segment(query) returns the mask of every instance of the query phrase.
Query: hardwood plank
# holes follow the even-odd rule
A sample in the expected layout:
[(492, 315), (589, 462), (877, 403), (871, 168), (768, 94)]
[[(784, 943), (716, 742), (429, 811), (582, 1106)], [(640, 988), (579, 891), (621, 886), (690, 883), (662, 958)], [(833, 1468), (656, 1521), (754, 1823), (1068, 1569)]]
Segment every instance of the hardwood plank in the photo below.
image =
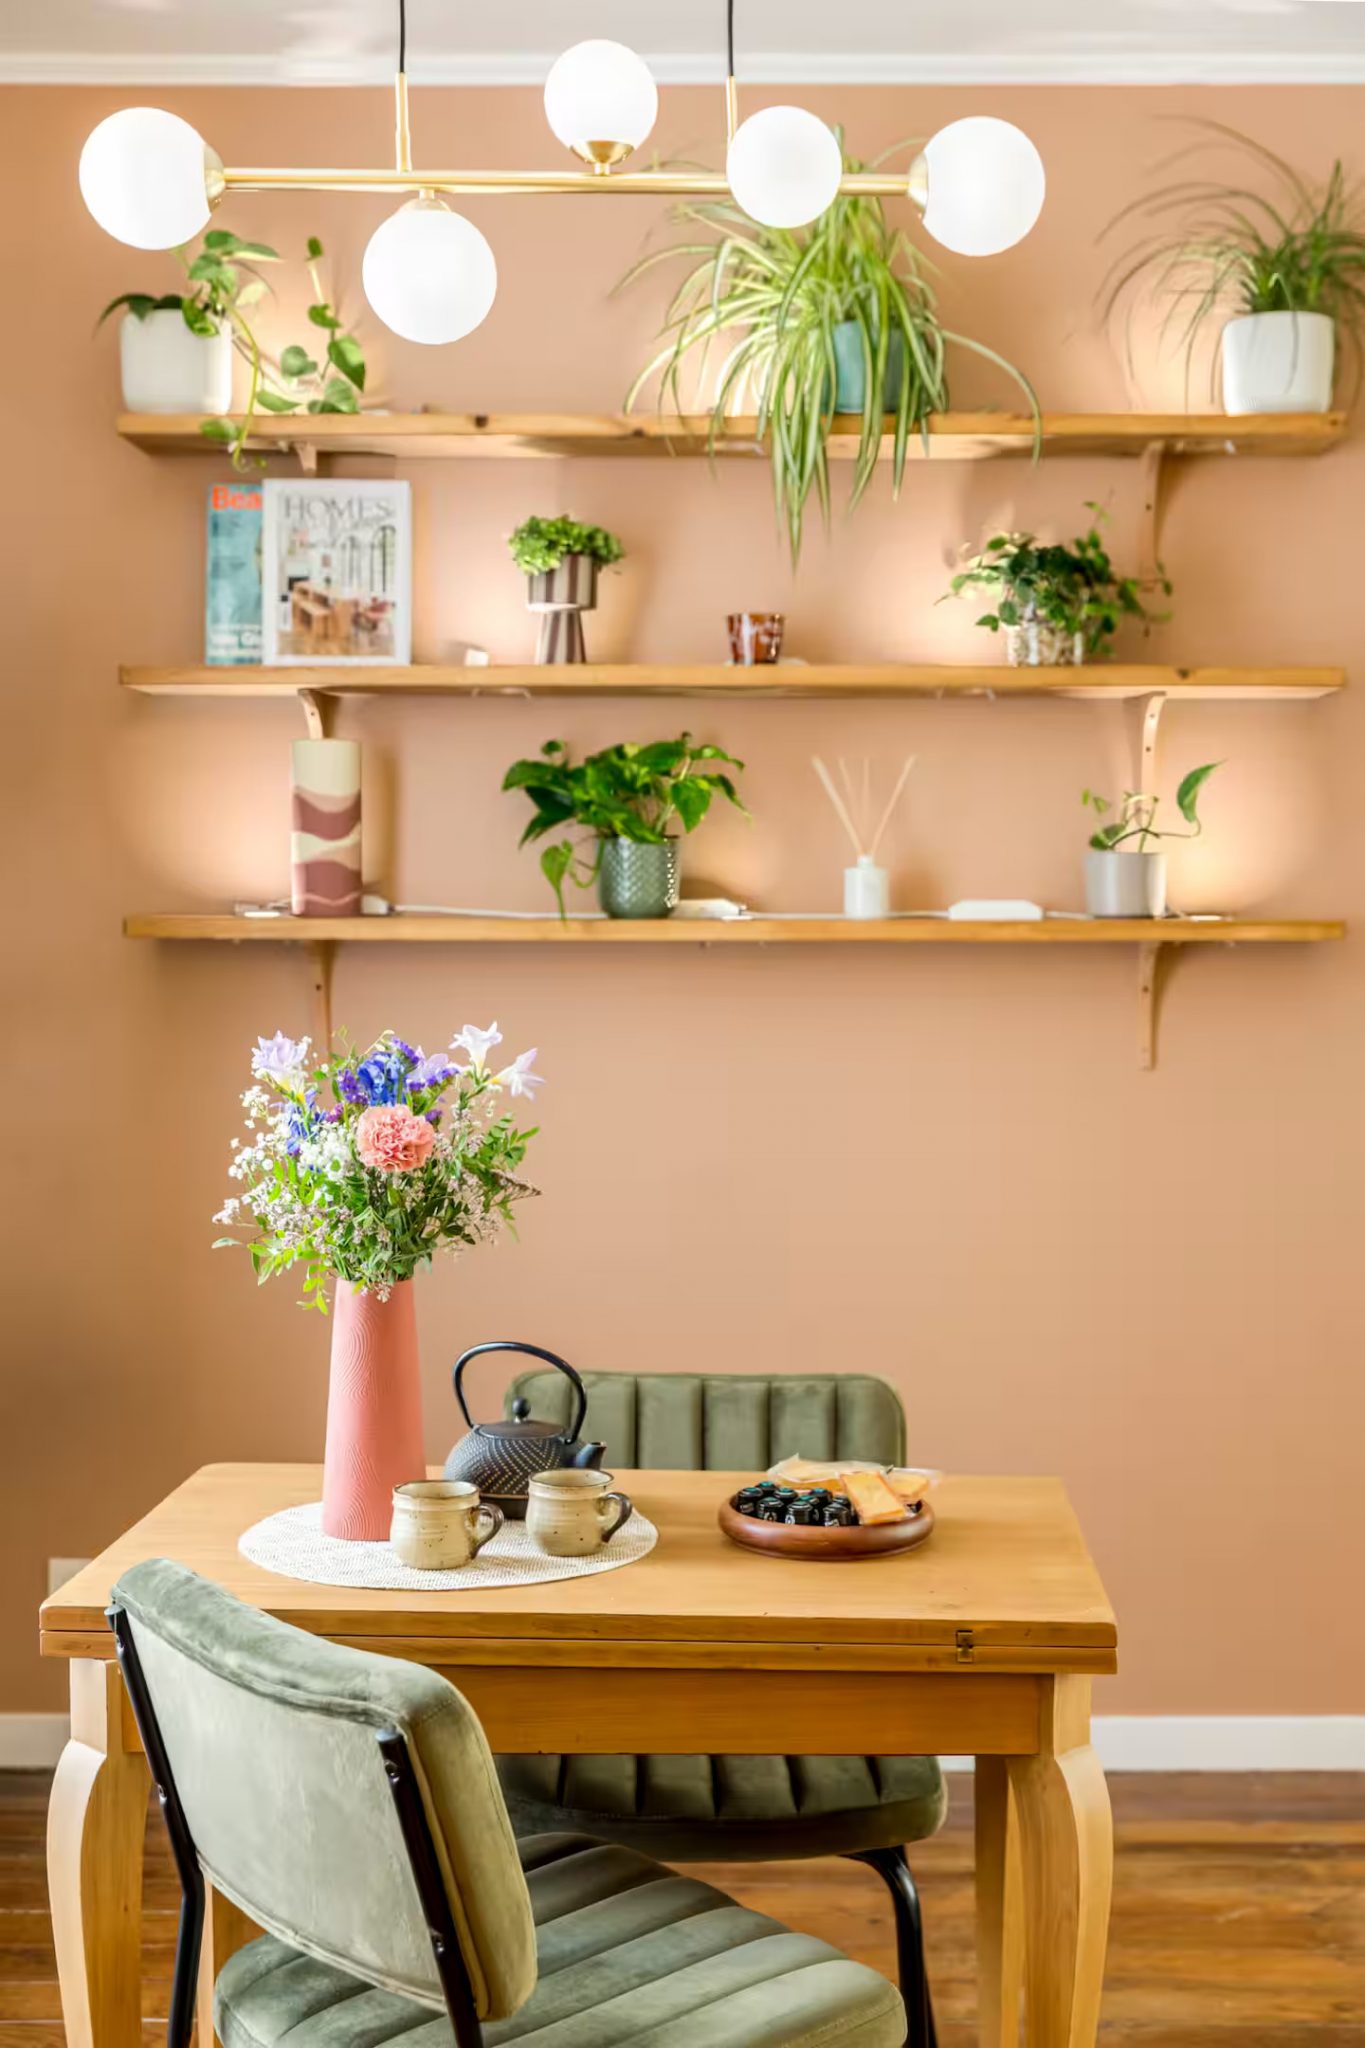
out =
[(1269, 920), (1172, 917), (1160, 920), (1058, 918), (1016, 922), (968, 922), (928, 917), (854, 921), (835, 917), (752, 917), (730, 920), (672, 919), (575, 919), (398, 914), (372, 917), (296, 919), (286, 915), (249, 917), (216, 913), (134, 913), (124, 919), (124, 936), (135, 939), (248, 943), (354, 943), (684, 945), (825, 944), (1097, 946), (1162, 943), (1179, 945), (1317, 943), (1342, 939), (1347, 928), (1341, 920)]

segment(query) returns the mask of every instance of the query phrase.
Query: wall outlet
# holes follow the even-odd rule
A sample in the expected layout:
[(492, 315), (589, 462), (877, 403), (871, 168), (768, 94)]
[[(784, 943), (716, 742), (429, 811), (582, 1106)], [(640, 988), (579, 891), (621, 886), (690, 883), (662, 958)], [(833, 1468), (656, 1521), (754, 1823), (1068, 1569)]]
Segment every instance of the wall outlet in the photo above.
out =
[(47, 1565), (47, 1593), (49, 1597), (85, 1568), (92, 1561), (86, 1558), (59, 1557), (49, 1559)]

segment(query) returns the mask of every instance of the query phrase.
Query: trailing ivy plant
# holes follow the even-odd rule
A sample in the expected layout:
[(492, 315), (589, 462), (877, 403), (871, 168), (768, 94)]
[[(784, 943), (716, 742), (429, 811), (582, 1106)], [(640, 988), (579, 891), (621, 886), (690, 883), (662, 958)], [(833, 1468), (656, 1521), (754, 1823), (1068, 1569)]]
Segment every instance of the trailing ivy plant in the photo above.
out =
[(306, 317), (320, 335), (312, 350), (297, 344), (287, 345), (277, 359), (264, 354), (247, 311), (262, 300), (272, 289), (257, 267), (283, 260), (269, 245), (244, 240), (222, 228), (208, 231), (197, 255), (182, 247), (174, 252), (185, 271), (188, 290), (159, 296), (141, 292), (123, 293), (102, 310), (97, 326), (120, 308), (141, 320), (153, 312), (179, 309), (190, 331), (208, 337), (227, 329), (250, 372), (247, 399), (242, 419), (208, 418), (199, 422), (202, 434), (230, 449), (235, 469), (250, 467), (244, 452), (259, 410), (275, 413), (356, 413), (365, 387), (366, 367), (362, 348), (324, 292), (320, 269), (325, 253), (320, 239), (309, 237), (306, 260), (313, 294)]
[[(642, 257), (620, 281), (624, 287), (662, 263), (690, 262), (664, 314), (661, 346), (636, 378), (625, 400), (628, 412), (657, 376), (659, 412), (685, 413), (682, 372), (694, 363), (703, 374), (714, 346), (717, 350), (708, 443), (713, 452), (733, 412), (753, 411), (759, 437), (769, 441), (776, 512), (794, 563), (799, 557), (806, 509), (813, 492), (827, 524), (830, 507), (828, 451), (837, 387), (834, 329), (850, 322), (856, 330), (864, 375), (857, 452), (851, 468), (850, 507), (859, 501), (876, 471), (884, 433), (890, 428), (892, 495), (899, 495), (911, 435), (927, 440), (927, 418), (948, 406), (947, 352), (950, 345), (973, 352), (1003, 369), (1018, 385), (1038, 425), (1038, 402), (1029, 380), (993, 348), (940, 325), (927, 263), (902, 231), (889, 225), (880, 199), (842, 193), (812, 225), (797, 231), (761, 226), (730, 201), (681, 204), (672, 215), (677, 224), (705, 233)], [(889, 369), (899, 357), (900, 375), (893, 404), (884, 410)], [(865, 168), (846, 156), (847, 171)]]
[(567, 836), (542, 850), (540, 865), (556, 896), (561, 917), (567, 917), (563, 887), (567, 880), (584, 889), (596, 881), (604, 841), (617, 838), (658, 845), (673, 835), (673, 826), (689, 834), (703, 821), (718, 791), (747, 817), (748, 813), (726, 768), (743, 769), (744, 763), (716, 745), (699, 744), (686, 732), (677, 739), (646, 745), (621, 743), (573, 763), (565, 743), (555, 739), (543, 745), (539, 757), (515, 762), (504, 775), (503, 791), (522, 790), (530, 799), (535, 810), (518, 843), (523, 846), (569, 826), (581, 826), (589, 836), (591, 856)]
[(1192, 839), (1201, 835), (1202, 825), (1197, 814), (1198, 798), (1205, 783), (1220, 763), (1212, 762), (1191, 770), (1182, 780), (1176, 793), (1176, 805), (1181, 816), (1192, 829), (1186, 832), (1158, 829), (1155, 823), (1160, 798), (1138, 792), (1125, 792), (1117, 806), (1089, 789), (1082, 791), (1082, 804), (1101, 818), (1116, 808), (1116, 816), (1093, 832), (1088, 843), (1093, 850), (1111, 852), (1133, 839), (1138, 840), (1137, 851), (1146, 852), (1151, 839)]
[(583, 555), (605, 566), (619, 562), (625, 555), (624, 546), (615, 535), (599, 527), (582, 524), (566, 515), (548, 518), (536, 516), (528, 517), (509, 537), (509, 546), (515, 565), (529, 575), (552, 572), (568, 555)]
[[(998, 593), (995, 609), (984, 613), (975, 623), (993, 632), (1036, 622), (1054, 627), (1068, 638), (1081, 638), (1087, 658), (1106, 657), (1119, 624), (1125, 617), (1140, 621), (1146, 630), (1170, 616), (1149, 611), (1143, 601), (1141, 581), (1116, 573), (1100, 530), (1107, 516), (1100, 504), (1088, 500), (1085, 507), (1094, 515), (1091, 527), (1069, 544), (1045, 543), (1030, 533), (996, 534), (951, 582), (949, 594), (956, 596), (967, 590)], [(1166, 596), (1172, 595), (1174, 586), (1159, 563), (1155, 585)]]

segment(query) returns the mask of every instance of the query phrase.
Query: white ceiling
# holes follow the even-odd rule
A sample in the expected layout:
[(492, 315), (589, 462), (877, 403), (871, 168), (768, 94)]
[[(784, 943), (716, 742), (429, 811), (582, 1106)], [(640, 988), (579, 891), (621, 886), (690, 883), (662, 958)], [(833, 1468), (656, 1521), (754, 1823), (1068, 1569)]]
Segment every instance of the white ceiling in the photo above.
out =
[[(1365, 0), (846, 0), (737, 0), (739, 71), (754, 82), (1143, 82), (1190, 81), (1341, 82), (1365, 79)], [(392, 73), (397, 0), (0, 0), (0, 79), (19, 82), (198, 83), (371, 83)], [(409, 69), (416, 82), (538, 82), (558, 50), (586, 35), (614, 35), (638, 48), (667, 82), (710, 81), (722, 75), (723, 0), (440, 0), (409, 0)]]

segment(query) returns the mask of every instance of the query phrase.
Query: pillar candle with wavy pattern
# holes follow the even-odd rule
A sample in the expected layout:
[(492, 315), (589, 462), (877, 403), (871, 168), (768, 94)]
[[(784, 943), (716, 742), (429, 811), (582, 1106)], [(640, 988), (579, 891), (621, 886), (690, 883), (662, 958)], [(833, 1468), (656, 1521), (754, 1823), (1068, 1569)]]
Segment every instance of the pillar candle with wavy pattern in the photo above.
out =
[(361, 906), (362, 882), (361, 813), (361, 751), (358, 741), (307, 738), (293, 743), (291, 859), (292, 910), (296, 916), (314, 917), (359, 914)]

